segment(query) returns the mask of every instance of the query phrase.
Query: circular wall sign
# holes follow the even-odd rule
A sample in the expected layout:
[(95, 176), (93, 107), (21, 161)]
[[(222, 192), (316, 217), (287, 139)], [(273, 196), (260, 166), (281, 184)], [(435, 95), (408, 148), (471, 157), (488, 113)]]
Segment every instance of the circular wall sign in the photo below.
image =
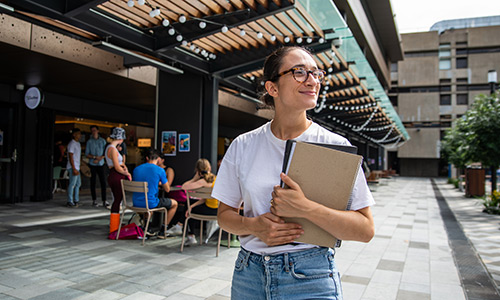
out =
[(34, 109), (38, 107), (39, 105), (43, 104), (43, 96), (40, 90), (36, 87), (31, 87), (26, 91), (24, 99), (25, 101), (26, 106), (30, 109)]

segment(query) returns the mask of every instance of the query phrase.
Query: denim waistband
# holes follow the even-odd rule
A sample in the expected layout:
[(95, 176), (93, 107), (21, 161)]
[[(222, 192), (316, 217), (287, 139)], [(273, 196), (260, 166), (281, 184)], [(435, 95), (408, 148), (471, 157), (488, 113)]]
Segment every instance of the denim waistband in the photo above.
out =
[(334, 249), (323, 247), (318, 247), (295, 252), (289, 252), (278, 254), (257, 254), (247, 250), (241, 247), (241, 252), (243, 255), (245, 263), (249, 260), (255, 262), (260, 262), (270, 264), (282, 264), (288, 265), (288, 263), (308, 257), (317, 256), (323, 256), (328, 254), (330, 250), (334, 253)]

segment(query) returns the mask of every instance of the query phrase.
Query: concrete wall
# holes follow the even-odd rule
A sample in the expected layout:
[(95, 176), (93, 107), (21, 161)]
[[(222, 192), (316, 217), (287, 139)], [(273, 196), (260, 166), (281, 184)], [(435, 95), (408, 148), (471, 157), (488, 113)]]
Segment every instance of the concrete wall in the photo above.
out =
[(439, 158), (439, 148), (440, 128), (407, 128), (407, 131), (410, 136), (410, 140), (400, 147), (398, 153), (398, 158)]
[(399, 95), (398, 106), (398, 113), (402, 122), (424, 122), (435, 121), (439, 120), (439, 98), (439, 93), (406, 93)]
[(398, 62), (398, 72), (399, 76), (398, 81), (398, 86), (402, 87), (415, 86), (422, 86), (435, 85), (439, 83), (439, 60), (437, 56), (425, 57), (409, 57), (404, 59), (406, 60)]
[(401, 176), (406, 176), (427, 177), (438, 177), (439, 161), (436, 159), (415, 159), (405, 158), (400, 160), (400, 170)]

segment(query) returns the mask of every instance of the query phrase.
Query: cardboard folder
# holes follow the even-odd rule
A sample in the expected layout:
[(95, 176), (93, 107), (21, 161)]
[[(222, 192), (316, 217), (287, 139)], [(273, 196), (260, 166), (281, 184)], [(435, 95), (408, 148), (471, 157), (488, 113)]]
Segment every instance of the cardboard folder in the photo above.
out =
[[(340, 210), (347, 210), (350, 206), (350, 198), (352, 191), (362, 159), (362, 157), (356, 154), (357, 148), (353, 146), (308, 143), (292, 140), (288, 140), (286, 145), (285, 156), (283, 162), (283, 172), (296, 182), (298, 183), (306, 197), (311, 200), (333, 209)], [(313, 244), (326, 247), (339, 247), (341, 242), (330, 234), (318, 226), (304, 218), (284, 218), (286, 222), (301, 224), (305, 233), (295, 241), (299, 242)]]

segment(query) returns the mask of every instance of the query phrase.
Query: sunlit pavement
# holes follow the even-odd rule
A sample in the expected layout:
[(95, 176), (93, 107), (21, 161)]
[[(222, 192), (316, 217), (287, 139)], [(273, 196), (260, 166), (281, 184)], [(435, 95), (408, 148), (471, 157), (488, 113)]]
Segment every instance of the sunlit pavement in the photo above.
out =
[[(64, 194), (58, 193), (53, 201), (0, 206), (0, 299), (229, 299), (232, 271), (238, 249), (221, 247), (220, 256), (215, 258), (216, 243), (213, 238), (208, 245), (186, 247), (184, 253), (180, 253), (180, 238), (149, 239), (143, 248), (139, 240), (107, 240), (109, 211), (101, 207), (93, 208), (88, 195), (82, 195), (83, 206), (75, 209), (64, 207)], [(498, 293), (472, 295), (467, 275), (460, 269), (461, 259), (455, 257), (456, 240), (450, 239), (447, 227), (452, 223), (444, 218), (430, 179), (396, 177), (382, 180), (373, 190), (377, 204), (373, 209), (376, 227), (376, 237), (368, 244), (344, 241), (341, 248), (337, 249), (336, 260), (342, 276), (344, 299), (499, 299)], [(458, 220), (456, 227), (463, 230), (472, 243), (457, 241), (479, 256), (485, 266), (481, 284), (485, 284), (484, 278), (497, 280), (495, 286), (500, 283), (500, 217), (482, 214), (482, 206), (478, 200), (466, 198), (444, 180), (436, 179), (435, 184)]]

